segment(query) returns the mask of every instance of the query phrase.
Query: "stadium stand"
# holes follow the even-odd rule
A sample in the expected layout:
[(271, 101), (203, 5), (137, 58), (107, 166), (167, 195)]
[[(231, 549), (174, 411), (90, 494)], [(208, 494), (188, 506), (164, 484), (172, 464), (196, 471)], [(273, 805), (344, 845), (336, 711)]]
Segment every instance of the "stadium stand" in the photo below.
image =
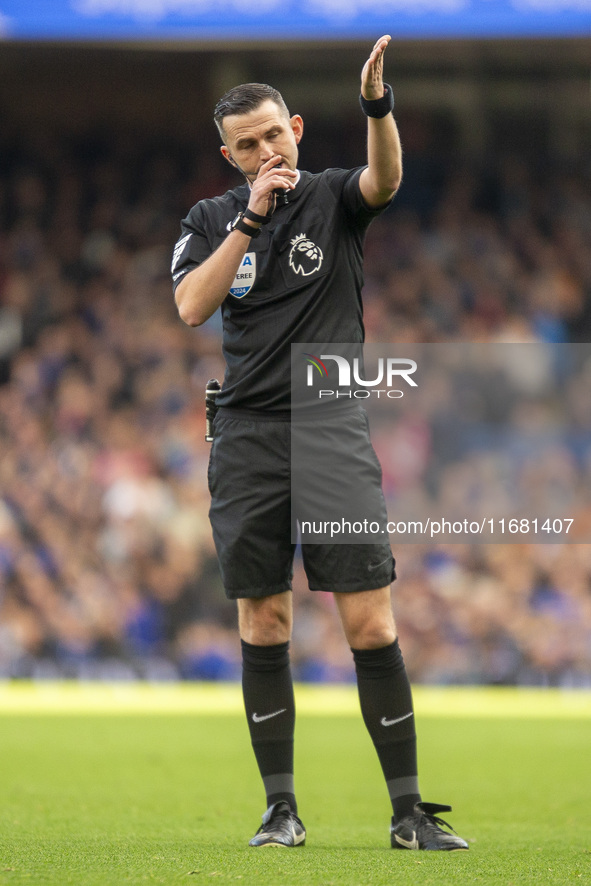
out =
[[(58, 135), (44, 127), (23, 141), (10, 129), (0, 137), (4, 159), (0, 187), (0, 677), (119, 679), (234, 679), (240, 671), (234, 608), (223, 596), (208, 524), (203, 399), (206, 379), (223, 373), (216, 318), (195, 331), (181, 325), (171, 296), (169, 264), (181, 217), (198, 198), (219, 192), (236, 181), (211, 159), (210, 145), (193, 148), (130, 128)], [(591, 340), (591, 185), (586, 169), (514, 152), (457, 167), (428, 140), (411, 134), (409, 121), (405, 184), (394, 207), (373, 225), (367, 240), (366, 315), (368, 341), (582, 342)], [(481, 545), (406, 544), (397, 550), (396, 614), (411, 679), (421, 682), (591, 686), (591, 545)], [(329, 595), (308, 595), (299, 562), (295, 574), (296, 624), (293, 647), (296, 676), (302, 680), (351, 680), (350, 652), (340, 636)], [(591, 484), (591, 417), (589, 384), (577, 387), (583, 438), (584, 483)], [(347, 163), (344, 133), (357, 127), (356, 117), (321, 133), (327, 155)], [(400, 484), (395, 461), (383, 452), (386, 495), (395, 496)], [(567, 485), (582, 482), (560, 452), (553, 467)], [(414, 467), (412, 483), (425, 483), (429, 447), (414, 446), (423, 461)], [(412, 428), (416, 441), (430, 429)]]

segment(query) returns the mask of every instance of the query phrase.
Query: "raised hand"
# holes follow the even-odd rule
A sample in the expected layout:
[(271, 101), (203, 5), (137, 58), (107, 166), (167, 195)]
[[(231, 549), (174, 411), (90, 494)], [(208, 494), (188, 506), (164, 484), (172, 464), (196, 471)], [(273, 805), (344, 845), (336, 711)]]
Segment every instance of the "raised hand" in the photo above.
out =
[(377, 40), (368, 59), (363, 68), (361, 76), (361, 93), (365, 99), (370, 100), (381, 99), (384, 93), (383, 78), (383, 59), (384, 53), (391, 39), (391, 35), (384, 35)]

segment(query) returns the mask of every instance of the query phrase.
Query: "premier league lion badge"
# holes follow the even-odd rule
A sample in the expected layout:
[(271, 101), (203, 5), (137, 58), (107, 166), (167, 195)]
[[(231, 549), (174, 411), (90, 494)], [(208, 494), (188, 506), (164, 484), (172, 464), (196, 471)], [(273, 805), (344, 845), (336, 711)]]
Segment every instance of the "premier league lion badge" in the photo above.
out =
[(304, 276), (308, 276), (319, 270), (323, 261), (323, 254), (321, 249), (303, 233), (290, 241), (292, 246), (289, 256), (289, 265), (296, 274), (300, 274)]

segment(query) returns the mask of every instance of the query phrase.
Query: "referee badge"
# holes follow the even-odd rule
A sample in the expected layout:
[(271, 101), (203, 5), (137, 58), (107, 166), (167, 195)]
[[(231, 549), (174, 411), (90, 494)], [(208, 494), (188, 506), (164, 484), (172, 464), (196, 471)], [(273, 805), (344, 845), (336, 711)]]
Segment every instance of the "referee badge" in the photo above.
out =
[(247, 252), (244, 257), (237, 272), (229, 291), (231, 295), (237, 298), (242, 298), (251, 290), (254, 284), (256, 276), (256, 254), (253, 252)]

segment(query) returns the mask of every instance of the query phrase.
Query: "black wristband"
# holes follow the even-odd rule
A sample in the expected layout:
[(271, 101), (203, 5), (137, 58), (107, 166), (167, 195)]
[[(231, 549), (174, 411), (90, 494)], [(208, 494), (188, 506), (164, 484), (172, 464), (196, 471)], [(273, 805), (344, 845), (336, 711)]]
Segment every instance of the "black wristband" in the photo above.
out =
[(237, 230), (253, 238), (255, 238), (260, 235), (260, 229), (247, 224), (246, 223), (243, 218), (244, 213), (240, 212), (230, 225), (230, 231)]
[(393, 111), (394, 107), (394, 98), (392, 89), (390, 85), (385, 83), (384, 86), (384, 94), (381, 98), (373, 100), (366, 99), (360, 94), (359, 99), (362, 110), (366, 116), (376, 118), (381, 118), (385, 117)]
[(248, 208), (243, 212), (243, 217), (251, 221), (258, 223), (262, 225), (267, 224), (271, 220), (271, 216), (267, 215), (263, 216), (258, 214)]

